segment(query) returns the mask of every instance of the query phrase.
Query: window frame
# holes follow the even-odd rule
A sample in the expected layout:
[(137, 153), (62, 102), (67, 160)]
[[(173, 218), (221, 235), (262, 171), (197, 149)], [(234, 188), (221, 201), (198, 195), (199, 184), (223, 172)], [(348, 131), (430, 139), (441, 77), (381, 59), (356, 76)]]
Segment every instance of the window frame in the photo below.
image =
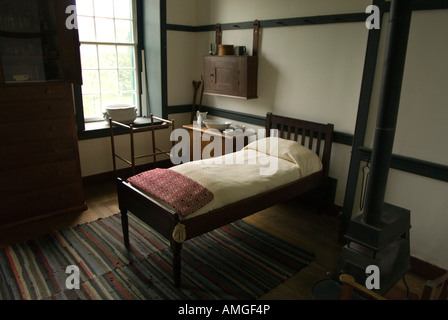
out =
[[(77, 34), (80, 46), (80, 53), (82, 45), (96, 45), (97, 47), (103, 45), (109, 45), (117, 47), (122, 46), (126, 46), (133, 47), (134, 53), (135, 87), (135, 98), (138, 117), (145, 113), (142, 109), (142, 77), (141, 73), (142, 69), (141, 64), (141, 49), (142, 51), (140, 32), (142, 30), (141, 26), (141, 22), (139, 18), (139, 10), (138, 0), (130, 0), (132, 7), (132, 17), (133, 39), (132, 43), (116, 42), (81, 41), (79, 38), (79, 30)], [(76, 120), (78, 128), (78, 137), (87, 130), (96, 130), (104, 128), (107, 123), (102, 117), (89, 118), (85, 118), (84, 114), (84, 105), (82, 89), (82, 85), (75, 85), (74, 89), (76, 117)], [(81, 73), (83, 71), (81, 63)], [(118, 64), (116, 70), (119, 70)]]
[[(142, 126), (146, 126), (150, 124), (149, 114), (153, 112), (158, 116), (167, 117), (167, 108), (166, 49), (166, 0), (160, 0), (155, 3), (152, 2), (148, 3), (144, 0), (133, 0), (135, 8), (135, 15), (137, 31), (136, 37), (137, 41), (137, 58), (136, 62), (138, 62), (137, 76), (138, 88), (140, 94), (137, 98), (139, 99), (141, 116), (133, 123), (135, 127)], [(85, 122), (84, 117), (84, 111), (82, 97), (82, 90), (80, 84), (74, 84), (73, 88), (74, 92), (75, 116), (77, 128), (78, 140), (85, 140), (109, 137), (110, 133), (109, 123), (104, 120), (93, 122)], [(152, 112), (149, 90), (152, 86), (148, 83), (146, 88), (142, 87), (144, 75), (147, 81), (149, 66), (147, 61), (145, 73), (143, 73), (142, 59), (144, 54), (147, 59), (149, 55), (154, 56), (154, 59), (161, 61), (160, 67), (161, 75), (160, 83), (161, 87), (161, 91), (150, 92), (161, 98), (161, 106), (155, 106), (155, 110)], [(145, 43), (149, 40), (145, 37), (154, 32), (160, 33), (161, 37), (160, 42), (155, 43), (151, 41), (151, 47), (157, 46), (159, 49), (149, 51), (145, 53)], [(145, 27), (145, 21), (147, 22), (153, 19), (155, 13), (161, 20), (155, 25), (151, 24)], [(114, 133), (115, 135), (126, 134), (130, 132), (118, 129)]]

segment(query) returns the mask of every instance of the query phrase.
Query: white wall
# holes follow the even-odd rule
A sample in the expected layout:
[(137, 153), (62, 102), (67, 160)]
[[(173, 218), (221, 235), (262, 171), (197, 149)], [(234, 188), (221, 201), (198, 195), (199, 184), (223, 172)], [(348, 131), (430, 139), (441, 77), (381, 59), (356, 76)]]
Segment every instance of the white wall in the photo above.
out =
[[(193, 89), (192, 80), (200, 81), (200, 67), (197, 48), (197, 34), (193, 32), (187, 32), (167, 31), (168, 85), (168, 106), (191, 104), (193, 100)], [(195, 0), (169, 0), (167, 3), (167, 24), (176, 24), (190, 26), (196, 26), (197, 8)]]

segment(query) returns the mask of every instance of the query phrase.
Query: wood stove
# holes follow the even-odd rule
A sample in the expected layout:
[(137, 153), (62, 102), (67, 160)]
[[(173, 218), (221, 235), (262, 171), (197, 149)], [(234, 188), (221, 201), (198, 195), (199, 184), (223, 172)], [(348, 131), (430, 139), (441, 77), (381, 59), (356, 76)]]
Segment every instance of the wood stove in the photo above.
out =
[(358, 283), (364, 285), (370, 274), (366, 273), (367, 267), (372, 265), (377, 266), (380, 273), (379, 288), (373, 290), (382, 295), (388, 292), (410, 269), (410, 244), (409, 240), (410, 224), (410, 211), (390, 204), (384, 203), (381, 213), (381, 219), (375, 226), (364, 222), (361, 215), (353, 219), (350, 224), (346, 235), (347, 245), (343, 247), (337, 264), (332, 274), (332, 279), (338, 282), (339, 275), (343, 273), (347, 273), (352, 275)]
[[(391, 7), (379, 108), (371, 162), (371, 169), (367, 186), (364, 209), (360, 215), (351, 220), (346, 233), (347, 245), (342, 249), (340, 257), (329, 281), (335, 283), (339, 282), (339, 275), (343, 273), (351, 274), (359, 284), (364, 285), (369, 276), (366, 272), (367, 267), (372, 265), (377, 266), (380, 274), (379, 289), (373, 289), (380, 294), (384, 294), (392, 288), (407, 272), (410, 268), (410, 248), (409, 235), (411, 226), (410, 211), (384, 202), (388, 174), (392, 152), (400, 99), (412, 10), (412, 0), (392, 0)], [(313, 293), (314, 298), (331, 297), (337, 298), (337, 293), (321, 292), (336, 287), (322, 282), (315, 286)]]

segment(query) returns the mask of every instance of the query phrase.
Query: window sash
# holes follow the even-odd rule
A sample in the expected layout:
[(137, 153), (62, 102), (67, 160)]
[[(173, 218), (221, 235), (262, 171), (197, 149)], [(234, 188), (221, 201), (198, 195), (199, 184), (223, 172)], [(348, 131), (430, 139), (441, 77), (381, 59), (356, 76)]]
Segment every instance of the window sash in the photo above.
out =
[[(108, 17), (110, 18), (86, 16), (79, 14), (77, 19), (88, 17), (93, 19), (95, 35), (95, 41), (88, 40), (84, 41), (80, 39), (81, 48), (88, 45), (92, 46), (96, 46), (96, 52), (97, 66), (93, 68), (82, 66), (82, 70), (83, 74), (89, 72), (98, 74), (97, 85), (97, 91), (86, 91), (85, 83), (81, 88), (84, 113), (84, 122), (88, 122), (104, 120), (101, 116), (105, 110), (104, 97), (109, 96), (117, 98), (115, 103), (131, 103), (137, 105), (138, 115), (141, 115), (140, 102), (139, 74), (138, 55), (138, 45), (137, 41), (138, 37), (137, 31), (136, 10), (136, 0), (131, 1), (132, 7), (131, 18), (127, 19), (120, 17)], [(103, 41), (97, 39), (96, 32), (96, 18), (103, 19), (108, 19), (114, 21), (132, 21), (132, 41), (127, 42), (119, 41)], [(115, 55), (116, 65), (109, 68), (102, 68), (99, 60), (100, 54), (98, 48), (103, 47), (111, 46), (115, 47)], [(128, 47), (133, 49), (133, 57), (131, 57), (133, 65), (130, 67), (124, 68), (119, 65), (119, 60), (118, 51), (121, 46), (123, 48)], [(108, 72), (116, 72), (116, 82), (113, 86), (113, 91), (106, 91), (102, 87), (101, 74), (105, 74)], [(122, 90), (124, 87), (119, 85), (123, 83), (120, 79), (120, 75), (125, 72), (131, 72), (133, 75), (131, 82), (133, 86), (132, 90)], [(92, 117), (91, 111), (87, 112), (89, 107), (97, 109), (100, 108), (99, 113)], [(91, 98), (100, 100), (95, 103), (100, 105), (92, 105), (92, 101), (88, 102)], [(124, 101), (118, 101), (125, 95), (131, 95)]]

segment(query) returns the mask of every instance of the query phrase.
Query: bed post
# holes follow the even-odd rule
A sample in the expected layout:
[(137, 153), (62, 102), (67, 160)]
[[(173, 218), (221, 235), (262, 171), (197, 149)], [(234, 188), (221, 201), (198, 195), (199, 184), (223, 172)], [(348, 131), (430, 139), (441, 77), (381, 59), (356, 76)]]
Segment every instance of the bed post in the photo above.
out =
[(325, 142), (323, 152), (321, 159), (322, 160), (323, 168), (324, 175), (320, 193), (319, 196), (320, 200), (318, 204), (320, 213), (321, 211), (330, 215), (332, 214), (334, 202), (332, 198), (330, 198), (329, 191), (329, 185), (328, 181), (329, 175), (329, 169), (331, 154), (333, 140), (334, 124), (327, 124), (327, 129), (325, 133)]
[(173, 254), (173, 266), (174, 286), (179, 287), (181, 283), (181, 252), (182, 244), (177, 242), (173, 239), (171, 239), (171, 247)]
[(271, 123), (272, 115), (274, 115), (270, 112), (268, 112), (266, 116), (265, 131), (266, 129), (265, 135), (266, 137), (270, 137), (270, 133), (272, 126), (271, 128)]
[(327, 124), (327, 131), (325, 134), (325, 144), (322, 157), (323, 166), (324, 166), (325, 179), (327, 179), (329, 175), (329, 166), (330, 162), (331, 154), (333, 139), (334, 129), (334, 125), (332, 124)]
[(118, 176), (116, 180), (117, 192), (118, 200), (119, 204), (119, 208), (121, 215), (122, 230), (123, 234), (123, 239), (125, 247), (129, 250), (130, 246), (129, 241), (128, 217), (128, 210), (124, 208), (123, 209), (123, 205), (124, 201), (122, 201), (122, 184), (123, 180), (119, 177)]

